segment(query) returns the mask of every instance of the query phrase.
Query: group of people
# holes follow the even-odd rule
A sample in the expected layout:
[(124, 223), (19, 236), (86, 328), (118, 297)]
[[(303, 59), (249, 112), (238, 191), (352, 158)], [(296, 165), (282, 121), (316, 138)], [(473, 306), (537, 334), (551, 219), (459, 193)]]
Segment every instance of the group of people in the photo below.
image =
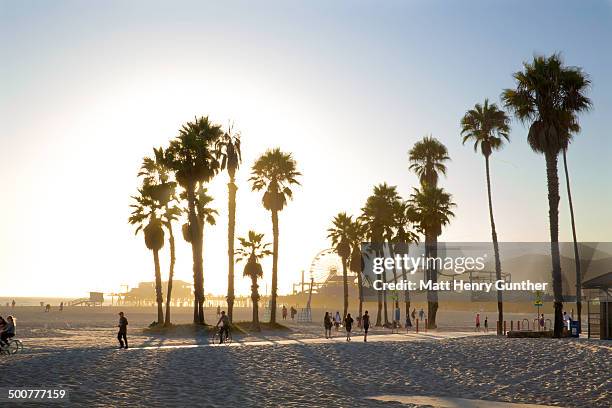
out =
[(9, 339), (15, 336), (16, 332), (16, 319), (12, 316), (9, 315), (6, 320), (0, 316), (0, 346), (3, 347), (7, 345)]
[[(284, 305), (283, 304), (282, 313), (282, 318), (283, 320), (287, 320), (288, 310), (286, 306)], [(297, 310), (292, 306), (291, 305), (290, 312), (290, 316), (293, 321), (296, 314), (297, 314)]]
[[(324, 320), (325, 337), (329, 338), (333, 337), (331, 332), (333, 327), (335, 326), (337, 332), (341, 325), (342, 321), (346, 330), (346, 340), (351, 342), (351, 334), (354, 321), (349, 312), (342, 320), (339, 313), (338, 310), (334, 317), (328, 312), (325, 313)], [(369, 317), (368, 322), (369, 324)], [(367, 316), (367, 310), (366, 313)], [(367, 335), (367, 329), (366, 332)]]

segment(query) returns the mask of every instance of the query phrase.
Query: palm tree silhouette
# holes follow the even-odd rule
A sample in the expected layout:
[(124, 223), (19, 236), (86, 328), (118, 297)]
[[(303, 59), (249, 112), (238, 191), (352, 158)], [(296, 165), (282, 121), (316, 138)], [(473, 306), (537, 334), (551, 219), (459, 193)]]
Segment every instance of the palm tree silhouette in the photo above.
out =
[(161, 222), (156, 213), (160, 209), (159, 205), (152, 196), (152, 187), (145, 185), (138, 190), (138, 195), (132, 197), (135, 203), (130, 205), (133, 210), (128, 220), (129, 224), (136, 225), (135, 235), (142, 230), (144, 234), (146, 247), (153, 252), (155, 271), (155, 282), (157, 309), (158, 315), (157, 320), (157, 324), (162, 324), (163, 320), (163, 303), (161, 276), (159, 257), (159, 251), (163, 248), (164, 242), (164, 233)]
[[(442, 228), (450, 222), (450, 218), (455, 216), (451, 209), (456, 205), (452, 202), (452, 197), (441, 188), (434, 187), (427, 185), (415, 189), (409, 200), (414, 212), (418, 231), (425, 235), (425, 253), (426, 259), (437, 257), (437, 238), (442, 233)], [(428, 328), (436, 329), (436, 317), (438, 306), (438, 296), (437, 291), (432, 290), (428, 292)], [(430, 266), (428, 262), (426, 269), (427, 279), (435, 283), (437, 282), (437, 271), (435, 266)]]
[[(421, 141), (417, 142), (409, 152), (409, 168), (414, 171), (418, 177), (422, 187), (422, 191), (429, 191), (429, 188), (436, 190), (440, 174), (446, 175), (446, 162), (450, 161), (446, 146), (432, 136), (425, 136)], [(437, 234), (433, 231), (428, 231), (425, 229), (421, 228), (421, 232), (425, 235), (425, 243), (426, 251), (437, 253)], [(432, 310), (434, 311), (433, 316), (434, 321), (433, 325), (435, 328), (435, 316), (438, 306), (438, 299), (437, 292), (428, 291), (428, 314), (430, 327), (432, 324)], [(427, 268), (427, 279), (436, 280), (438, 272), (435, 261), (432, 268)], [(435, 236), (434, 240), (430, 239)]]
[(365, 225), (357, 218), (350, 223), (348, 230), (348, 238), (350, 245), (350, 254), (349, 269), (353, 272), (357, 274), (359, 299), (359, 308), (358, 317), (362, 318), (363, 300), (363, 276), (362, 276), (364, 265), (363, 255), (361, 249), (361, 245), (365, 239), (366, 231)]
[[(389, 186), (385, 182), (374, 187), (373, 194), (366, 200), (366, 204), (362, 209), (362, 214), (359, 219), (366, 225), (368, 237), (375, 252), (377, 257), (384, 257), (385, 241), (389, 241), (392, 236), (393, 216), (393, 207), (395, 202), (400, 199), (395, 186)], [(389, 325), (388, 315), (387, 298), (386, 290), (377, 291), (378, 297), (378, 305), (376, 326), (381, 326), (382, 322), (381, 309), (384, 309), (384, 324)], [(381, 280), (386, 284), (386, 271), (381, 274)]]
[(184, 190), (182, 197), (187, 201), (188, 225), (187, 231), (192, 248), (194, 287), (194, 323), (204, 324), (203, 247), (203, 238), (202, 234), (203, 228), (199, 220), (204, 217), (198, 213), (196, 192), (203, 184), (208, 182), (218, 173), (220, 166), (216, 149), (216, 144), (223, 134), (219, 125), (214, 124), (206, 117), (201, 117), (187, 123), (180, 129), (178, 137), (171, 141), (166, 153), (167, 166), (174, 172), (176, 180)]
[(446, 162), (450, 160), (447, 149), (441, 142), (431, 136), (425, 136), (421, 141), (417, 142), (409, 152), (409, 169), (415, 172), (423, 186), (425, 184), (436, 187), (439, 179), (440, 174), (446, 175)]
[(235, 183), (235, 174), (241, 164), (240, 133), (233, 134), (231, 125), (218, 142), (217, 149), (221, 158), (221, 170), (227, 169), (230, 179), (228, 185), (228, 291), (227, 295), (228, 311), (228, 317), (232, 322), (233, 314), (233, 308), (235, 296), (234, 291), (234, 256), (236, 197), (237, 187)]
[(290, 187), (293, 185), (300, 185), (296, 178), (302, 174), (297, 171), (297, 165), (291, 154), (282, 152), (278, 147), (267, 151), (257, 159), (252, 168), (251, 176), (249, 180), (252, 184), (253, 191), (258, 191), (265, 190), (262, 199), (263, 206), (271, 212), (273, 232), (273, 260), (272, 275), (271, 316), (270, 314), (271, 323), (276, 323), (276, 311), (278, 272), (278, 246), (279, 242), (278, 212), (282, 211), (286, 204), (291, 199), (293, 194)]
[[(507, 89), (503, 91), (502, 98), (507, 108), (511, 109), (517, 118), (524, 123), (529, 123), (528, 143), (535, 152), (544, 154), (546, 165), (548, 192), (552, 271), (555, 315), (554, 337), (561, 337), (563, 324), (562, 313), (563, 304), (561, 268), (558, 237), (559, 233), (558, 209), (559, 203), (558, 154), (567, 148), (572, 136), (580, 130), (577, 117), (578, 113), (588, 110), (592, 103), (584, 94), (590, 83), (580, 68), (564, 66), (559, 54), (554, 54), (549, 57), (536, 56), (531, 63), (524, 63), (524, 70), (515, 73), (516, 89)], [(574, 244), (575, 251), (577, 254), (577, 243)], [(580, 274), (578, 266), (576, 273)], [(579, 283), (576, 288), (579, 292)], [(579, 261), (576, 255), (577, 265)], [(577, 276), (579, 282), (581, 277)]]
[(236, 262), (247, 261), (243, 272), (243, 276), (251, 278), (252, 322), (254, 330), (260, 331), (260, 325), (258, 315), (258, 302), (260, 298), (257, 280), (263, 276), (263, 272), (262, 267), (259, 261), (265, 257), (273, 254), (268, 248), (271, 243), (262, 243), (264, 234), (259, 234), (250, 230), (247, 238), (238, 237), (241, 247), (236, 252), (237, 257)]
[(165, 151), (161, 148), (153, 148), (154, 153), (153, 158), (145, 157), (138, 176), (143, 176), (143, 184), (153, 186), (153, 193), (163, 210), (159, 216), (163, 226), (167, 229), (169, 234), (170, 262), (167, 288), (165, 322), (164, 323), (167, 327), (171, 322), (171, 301), (174, 271), (176, 259), (175, 246), (175, 241), (172, 224), (181, 215), (181, 210), (177, 205), (176, 189), (177, 183), (170, 180), (171, 170), (166, 166)]
[[(492, 202), (489, 159), (493, 151), (500, 150), (503, 146), (504, 140), (509, 142), (510, 120), (506, 113), (498, 108), (496, 104), (489, 104), (488, 99), (485, 99), (484, 104), (477, 104), (465, 114), (461, 120), (461, 134), (463, 137), (463, 144), (469, 141), (474, 143), (474, 149), (477, 153), (479, 146), (481, 152), (485, 159), (486, 180), (490, 221), (495, 260), (495, 264), (496, 280), (502, 280), (502, 273), (498, 240), (494, 219)], [(502, 291), (497, 291), (498, 312), (497, 333), (502, 335), (503, 307)]]
[(347, 266), (351, 253), (350, 236), (353, 225), (352, 217), (347, 215), (344, 211), (335, 216), (332, 222), (333, 226), (328, 229), (328, 235), (337, 254), (341, 257), (342, 261), (344, 303), (343, 312), (343, 319), (345, 318), (348, 312), (348, 287)]

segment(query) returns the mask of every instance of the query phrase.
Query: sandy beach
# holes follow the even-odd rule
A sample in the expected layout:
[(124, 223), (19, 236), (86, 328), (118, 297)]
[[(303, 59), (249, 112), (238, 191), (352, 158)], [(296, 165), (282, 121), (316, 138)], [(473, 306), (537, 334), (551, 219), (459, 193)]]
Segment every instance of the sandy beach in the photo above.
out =
[[(144, 334), (142, 330), (154, 317), (154, 311), (146, 308), (123, 308), (130, 320), (129, 333), (131, 349), (117, 350), (114, 326), (117, 308), (73, 308), (46, 313), (38, 308), (17, 307), (12, 311), (19, 317), (18, 333), (25, 346), (23, 354), (3, 357), (0, 362), (3, 373), (0, 387), (50, 386), (67, 388), (73, 405), (101, 406), (118, 405), (155, 407), (178, 401), (183, 405), (204, 406), (252, 405), (263, 406), (327, 406), (430, 406), (427, 399), (424, 404), (398, 401), (411, 396), (448, 397), (497, 402), (535, 404), (571, 407), (608, 407), (612, 392), (612, 345), (608, 342), (568, 339), (559, 340), (509, 339), (470, 331), (444, 330), (392, 334), (387, 329), (375, 329), (366, 344), (357, 330), (351, 343), (345, 342), (342, 331), (333, 333), (334, 339), (325, 339), (318, 324), (286, 323), (291, 331), (254, 333), (238, 336), (230, 347), (210, 346), (205, 335), (198, 336), (177, 334), (169, 337)], [(177, 322), (189, 322), (191, 310), (177, 308), (174, 315)], [(212, 322), (216, 312), (207, 309), (207, 321)], [(248, 309), (237, 312), (238, 319), (248, 316)]]

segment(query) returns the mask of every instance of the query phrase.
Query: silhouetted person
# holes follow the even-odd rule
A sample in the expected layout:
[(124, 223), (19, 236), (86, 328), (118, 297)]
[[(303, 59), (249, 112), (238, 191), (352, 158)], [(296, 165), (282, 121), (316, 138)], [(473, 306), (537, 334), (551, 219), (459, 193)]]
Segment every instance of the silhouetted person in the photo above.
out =
[(63, 310), (63, 306), (64, 306), (63, 302), (61, 302), (59, 307), (59, 311), (62, 312)]
[(47, 304), (45, 308), (45, 312), (50, 312), (51, 306), (50, 304)]
[(127, 349), (128, 347), (127, 334), (127, 329), (128, 321), (125, 317), (123, 312), (119, 312), (118, 316), (120, 316), (118, 325), (119, 329), (117, 336), (118, 339), (120, 344), (120, 348), (124, 348)]
[(352, 325), (354, 321), (351, 316), (350, 313), (348, 313), (344, 320), (344, 322), (347, 334), (347, 341), (351, 341), (351, 335)]
[(487, 332), (488, 332), (488, 316), (486, 316), (484, 322), (484, 331)]
[(216, 315), (219, 316), (221, 315), (221, 310), (220, 305), (217, 306)]
[(475, 321), (476, 331), (478, 331), (479, 333), (480, 329), (480, 314), (478, 313), (477, 312)]
[(8, 345), (8, 339), (14, 337), (16, 333), (16, 319), (12, 316), (7, 316), (6, 323), (2, 330), (0, 334), (0, 346)]
[(15, 300), (13, 298), (12, 303), (12, 308), (14, 308), (16, 304)]
[(282, 312), (282, 319), (285, 320), (287, 319), (287, 309), (285, 305), (283, 305)]
[(229, 318), (230, 317), (226, 316), (225, 311), (221, 311), (221, 315), (218, 321), (216, 327), (220, 329), (219, 330), (220, 343), (223, 343), (225, 338), (226, 340), (229, 335), (229, 331), (230, 323)]
[(330, 338), (331, 336), (332, 320), (330, 315), (329, 312), (325, 312), (324, 321), (325, 336), (326, 338)]
[(365, 333), (364, 334), (364, 342), (367, 342), (367, 338), (368, 332), (370, 325), (370, 318), (367, 310), (366, 310), (364, 315), (362, 319), (363, 319), (363, 328)]

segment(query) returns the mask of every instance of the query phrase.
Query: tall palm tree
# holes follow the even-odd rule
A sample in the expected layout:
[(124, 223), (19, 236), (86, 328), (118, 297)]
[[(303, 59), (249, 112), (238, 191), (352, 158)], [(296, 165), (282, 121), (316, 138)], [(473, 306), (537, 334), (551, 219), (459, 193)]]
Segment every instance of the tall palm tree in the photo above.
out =
[(232, 322), (235, 296), (234, 291), (234, 256), (236, 197), (237, 187), (235, 183), (235, 175), (241, 163), (241, 142), (239, 133), (232, 133), (232, 127), (230, 126), (218, 143), (217, 148), (221, 158), (221, 170), (227, 169), (230, 179), (228, 185), (228, 290), (227, 294), (228, 312), (228, 317)]
[(363, 272), (364, 264), (363, 255), (361, 249), (362, 244), (365, 239), (366, 231), (365, 225), (358, 219), (353, 220), (348, 230), (348, 238), (350, 245), (350, 254), (349, 269), (357, 275), (357, 279), (359, 298), (359, 306), (358, 317), (362, 318), (363, 300)]
[(272, 323), (276, 323), (277, 281), (278, 283), (278, 250), (279, 238), (278, 213), (283, 210), (288, 200), (292, 199), (292, 194), (291, 186), (300, 184), (296, 178), (302, 175), (297, 170), (297, 163), (293, 158), (291, 153), (282, 152), (278, 147), (267, 151), (257, 159), (252, 168), (251, 176), (249, 180), (252, 184), (253, 191), (259, 191), (264, 190), (262, 201), (264, 207), (271, 212), (273, 232), (273, 256), (272, 279), (271, 310), (270, 318)]
[(178, 137), (171, 141), (166, 153), (167, 166), (174, 172), (176, 180), (186, 193), (182, 196), (187, 200), (188, 223), (191, 227), (188, 230), (192, 250), (194, 285), (194, 323), (204, 324), (203, 249), (203, 225), (199, 225), (201, 216), (198, 215), (196, 191), (202, 184), (210, 181), (219, 171), (220, 165), (216, 151), (216, 144), (223, 134), (219, 125), (214, 124), (206, 117), (201, 117), (187, 123), (180, 129)]
[[(441, 188), (433, 187), (429, 185), (425, 185), (419, 189), (415, 188), (409, 200), (410, 204), (413, 208), (418, 227), (418, 231), (424, 234), (425, 238), (425, 253), (426, 259), (437, 257), (437, 238), (441, 233), (443, 227), (449, 223), (454, 214), (451, 209), (456, 205), (452, 202), (452, 197)], [(428, 327), (433, 329), (436, 328), (436, 317), (438, 306), (438, 300), (437, 291), (428, 291)], [(437, 271), (436, 262), (433, 262), (434, 266), (426, 265), (427, 279), (435, 283), (437, 282)]]
[(348, 283), (347, 268), (351, 253), (350, 236), (353, 225), (352, 217), (347, 215), (344, 211), (335, 216), (332, 222), (333, 226), (328, 229), (328, 238), (331, 239), (333, 247), (342, 260), (343, 283), (344, 297), (343, 319), (345, 318), (348, 312)]
[[(483, 105), (477, 103), (474, 108), (467, 111), (461, 120), (461, 134), (463, 137), (463, 144), (469, 141), (474, 143), (474, 149), (477, 153), (479, 146), (481, 152), (485, 159), (486, 182), (488, 198), (489, 214), (495, 260), (495, 264), (496, 280), (502, 280), (502, 272), (497, 234), (494, 219), (492, 202), (489, 159), (493, 151), (499, 150), (503, 147), (504, 141), (509, 141), (510, 119), (504, 111), (499, 109), (495, 103), (490, 104), (486, 98)], [(503, 307), (502, 291), (497, 290), (498, 314), (497, 333), (502, 335)]]
[[(416, 214), (409, 202), (397, 200), (394, 206), (394, 226), (396, 230), (395, 236), (392, 238), (394, 251), (396, 254), (405, 255), (409, 255), (409, 246), (413, 243), (418, 243), (418, 235), (412, 231), (412, 226), (416, 220)], [(410, 303), (410, 295), (407, 286), (404, 291), (405, 312), (406, 316), (409, 316)], [(402, 278), (405, 282), (407, 279), (407, 270), (404, 264), (402, 270)]]
[(143, 177), (143, 184), (151, 186), (153, 195), (159, 203), (162, 210), (160, 216), (160, 220), (169, 234), (170, 261), (166, 299), (166, 310), (164, 323), (167, 327), (171, 322), (171, 304), (174, 270), (176, 260), (175, 245), (175, 241), (172, 223), (177, 220), (181, 213), (181, 209), (176, 205), (177, 201), (176, 192), (176, 182), (170, 181), (170, 171), (166, 165), (165, 154), (163, 148), (153, 148), (154, 153), (153, 158), (145, 157), (140, 171), (138, 175)]
[(246, 260), (247, 262), (244, 268), (243, 276), (251, 278), (252, 322), (254, 330), (260, 331), (260, 327), (258, 315), (258, 302), (260, 298), (257, 280), (263, 276), (263, 272), (260, 260), (273, 253), (268, 248), (271, 243), (262, 243), (264, 234), (259, 234), (250, 230), (247, 238), (238, 237), (241, 247), (235, 252), (238, 257), (236, 261), (239, 262)]
[[(362, 214), (359, 219), (366, 225), (368, 238), (372, 245), (377, 257), (384, 257), (385, 242), (392, 235), (393, 217), (393, 203), (400, 199), (395, 186), (389, 186), (385, 182), (374, 187), (373, 194), (366, 200), (366, 204), (362, 209)], [(384, 309), (384, 324), (389, 325), (388, 315), (387, 298), (386, 290), (378, 291), (378, 305), (376, 326), (382, 326), (382, 322), (381, 309)], [(381, 276), (383, 282), (386, 282), (386, 270)]]
[(132, 197), (136, 203), (129, 206), (134, 208), (128, 220), (129, 224), (136, 225), (135, 235), (142, 230), (144, 234), (146, 247), (153, 252), (155, 271), (155, 282), (157, 309), (157, 324), (162, 324), (163, 320), (163, 303), (161, 276), (159, 257), (159, 251), (163, 248), (164, 242), (164, 233), (161, 222), (155, 212), (159, 210), (159, 206), (151, 195), (151, 189), (146, 186), (144, 186), (138, 190), (139, 194)]
[(563, 325), (562, 314), (563, 302), (561, 269), (558, 237), (559, 233), (558, 211), (559, 201), (558, 154), (568, 146), (572, 136), (580, 130), (577, 115), (591, 107), (591, 101), (584, 94), (591, 83), (579, 67), (566, 67), (557, 53), (549, 57), (536, 56), (531, 63), (524, 63), (524, 70), (515, 73), (516, 89), (507, 89), (503, 91), (502, 98), (507, 108), (511, 109), (519, 120), (529, 124), (528, 142), (533, 151), (544, 154), (546, 164), (549, 210), (549, 217), (551, 248), (552, 274), (555, 313), (554, 336), (560, 338)]
[(435, 138), (431, 136), (425, 136), (421, 141), (417, 142), (409, 152), (409, 168), (416, 173), (422, 185), (427, 184), (436, 188), (440, 174), (446, 175), (446, 162), (450, 160), (447, 149), (444, 145)]

